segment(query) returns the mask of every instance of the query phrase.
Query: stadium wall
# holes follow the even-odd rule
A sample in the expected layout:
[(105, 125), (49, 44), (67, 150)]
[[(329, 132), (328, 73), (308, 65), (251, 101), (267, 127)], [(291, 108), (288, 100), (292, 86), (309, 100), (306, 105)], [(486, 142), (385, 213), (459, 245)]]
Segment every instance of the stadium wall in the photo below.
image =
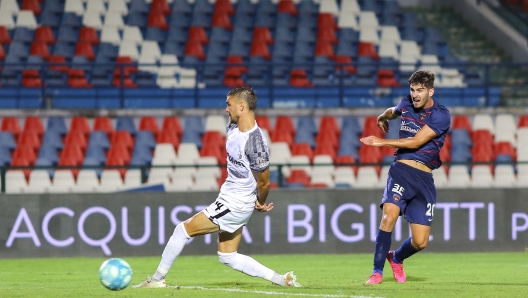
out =
[[(114, 194), (22, 195), (0, 195), (0, 258), (58, 257), (81, 256), (97, 257), (104, 256), (139, 256), (160, 255), (176, 224), (202, 209), (213, 201), (217, 193), (118, 193)], [(269, 198), (276, 206), (271, 213), (253, 215), (244, 233), (240, 251), (251, 254), (328, 253), (371, 253), (381, 215), (378, 206), (381, 194), (381, 190), (294, 190), (274, 190)], [(438, 190), (439, 199), (434, 212), (434, 222), (428, 252), (464, 252), (523, 251), (528, 243), (528, 195), (525, 189), (488, 189), (484, 190)], [(182, 254), (190, 255), (214, 254), (216, 250), (216, 234), (194, 238)], [(409, 236), (407, 222), (399, 220), (393, 235), (395, 246)]]

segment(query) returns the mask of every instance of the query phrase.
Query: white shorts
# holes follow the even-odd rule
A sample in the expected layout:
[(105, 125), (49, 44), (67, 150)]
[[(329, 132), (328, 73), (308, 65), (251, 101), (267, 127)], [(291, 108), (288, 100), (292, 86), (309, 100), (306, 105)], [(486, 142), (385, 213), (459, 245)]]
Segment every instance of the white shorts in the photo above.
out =
[(250, 218), (253, 212), (253, 210), (246, 212), (227, 207), (225, 200), (218, 198), (213, 203), (203, 210), (204, 214), (215, 224), (219, 226), (220, 232), (224, 232), (233, 233), (241, 227), (246, 225)]

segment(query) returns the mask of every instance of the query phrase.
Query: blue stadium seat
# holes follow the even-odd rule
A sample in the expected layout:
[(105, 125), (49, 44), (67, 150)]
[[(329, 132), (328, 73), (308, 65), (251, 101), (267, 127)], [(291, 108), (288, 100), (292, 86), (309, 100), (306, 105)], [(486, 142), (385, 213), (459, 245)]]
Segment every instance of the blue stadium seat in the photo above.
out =
[(9, 149), (10, 150), (15, 150), (16, 146), (16, 142), (11, 131), (0, 131), (0, 147), (5, 147)]
[(53, 55), (62, 56), (63, 56), (67, 59), (71, 59), (73, 57), (74, 53), (74, 45), (71, 44), (67, 42), (57, 42), (54, 47), (53, 51)]
[(193, 8), (191, 4), (186, 0), (175, 0), (173, 4), (172, 5), (172, 12), (182, 12), (186, 14), (191, 14), (193, 10)]
[(57, 13), (51, 10), (46, 8), (45, 8), (40, 17), (41, 19), (40, 24), (43, 26), (49, 26), (53, 28), (59, 27), (60, 26), (60, 22), (59, 17), (55, 14)]
[(293, 30), (288, 28), (280, 27), (282, 26), (277, 26), (277, 28), (275, 32), (274, 40), (277, 44), (279, 42), (294, 43), (295, 41), (296, 32)]
[(237, 15), (240, 13), (246, 13), (253, 14), (255, 13), (257, 8), (255, 4), (249, 0), (238, 0), (236, 4), (236, 9)]
[(342, 156), (346, 155), (353, 156), (355, 160), (359, 160), (359, 155), (356, 148), (358, 147), (344, 143), (340, 143), (338, 152), (338, 156)]
[(63, 148), (63, 143), (61, 135), (61, 132), (58, 130), (47, 130), (44, 134), (42, 142), (41, 147), (45, 146), (54, 148), (58, 150), (62, 150)]
[(140, 0), (131, 0), (130, 3), (130, 7), (129, 11), (132, 12), (138, 12), (145, 13), (149, 13), (150, 9), (149, 5), (146, 1)]
[(277, 11), (277, 5), (275, 4), (270, 0), (260, 0), (257, 5), (257, 13), (259, 14), (266, 13), (276, 13)]
[(100, 43), (98, 47), (98, 52), (96, 58), (96, 60), (98, 56), (101, 55), (108, 57), (112, 59), (116, 58), (118, 55), (118, 51), (119, 51), (118, 47), (113, 45), (114, 44), (106, 43)]
[(253, 37), (253, 33), (250, 29), (243, 27), (235, 27), (234, 29), (230, 47), (233, 47), (233, 43), (239, 42), (246, 43), (248, 44), (252, 42)]
[(48, 87), (61, 87), (66, 85), (67, 83), (67, 79), (66, 75), (58, 71), (55, 71), (51, 70), (46, 73), (45, 78), (46, 83)]
[(212, 15), (210, 13), (204, 12), (197, 12), (195, 11), (192, 17), (191, 21), (190, 26), (196, 26), (200, 27), (209, 28), (211, 27), (211, 19)]
[(297, 6), (299, 14), (300, 15), (317, 15), (319, 12), (319, 6), (316, 2), (310, 1), (300, 1)]
[(471, 147), (473, 144), (472, 140), (467, 130), (463, 129), (453, 129), (450, 131), (451, 135), (451, 139), (453, 146), (460, 146)]
[(98, 164), (105, 164), (106, 162), (106, 157), (105, 150), (103, 147), (96, 145), (89, 145), (86, 150), (85, 156), (85, 160), (89, 158), (93, 160), (97, 161)]
[(0, 144), (0, 166), (5, 167), (3, 166), (8, 166), (11, 164), (12, 158), (10, 149), (8, 147), (2, 146)]
[(54, 131), (63, 136), (68, 132), (68, 128), (66, 127), (66, 123), (64, 117), (60, 116), (52, 116), (48, 118), (47, 122), (46, 131)]
[(293, 29), (297, 28), (297, 18), (293, 16), (288, 13), (279, 13), (277, 14), (276, 23), (276, 27), (279, 28), (284, 28)]
[(54, 169), (52, 167), (54, 166), (53, 162), (45, 157), (38, 157), (36, 161), (35, 162), (35, 166), (38, 167), (45, 167), (47, 168), (42, 168), (47, 171), (50, 177), (53, 177), (54, 173)]
[[(252, 29), (254, 26), (255, 21), (255, 17), (254, 15), (249, 13), (237, 12), (235, 16), (234, 17), (234, 22), (233, 20), (235, 30), (238, 28), (247, 28)], [(234, 33), (233, 36), (237, 36)]]
[(165, 31), (164, 31), (157, 27), (147, 27), (146, 32), (145, 40), (149, 40), (159, 42), (157, 43), (162, 43), (166, 41)]
[(207, 0), (196, 0), (194, 4), (194, 9), (193, 14), (200, 13), (212, 14), (214, 11), (214, 5), (212, 4)]
[(228, 43), (231, 39), (231, 32), (222, 27), (213, 27), (211, 30), (210, 42), (212, 43), (216, 42), (223, 43)]
[(152, 160), (152, 156), (149, 148), (144, 146), (135, 146), (133, 151), (132, 156), (130, 163), (131, 166), (147, 166), (151, 164)]
[(299, 127), (295, 135), (294, 143), (305, 143), (309, 144), (312, 148), (312, 149), (316, 147), (316, 143), (314, 138), (314, 134), (308, 130), (304, 130)]
[(277, 41), (274, 46), (273, 49), (272, 53), (273, 59), (278, 58), (289, 58), (287, 59), (293, 58), (294, 55), (293, 50), (294, 48), (286, 42), (282, 41)]
[(92, 64), (88, 59), (86, 56), (74, 56), (72, 59), (72, 69), (80, 69), (86, 72), (86, 71), (90, 71), (92, 68)]
[(88, 169), (94, 170), (96, 173), (98, 177), (100, 177), (102, 172), (102, 167), (100, 167), (104, 165), (104, 163), (99, 161), (98, 159), (91, 157), (85, 157), (85, 158), (82, 165)]
[(24, 70), (24, 62), (23, 57), (22, 57), (9, 53), (5, 58), (4, 62), (7, 64), (4, 67), (2, 72), (2, 76), (11, 76), (16, 74)]
[(355, 116), (346, 116), (342, 118), (341, 129), (342, 132), (351, 132), (357, 136), (358, 135), (362, 134), (362, 130), (358, 120)]
[(147, 130), (136, 131), (135, 147), (140, 147), (144, 146), (148, 148), (153, 150), (154, 149), (156, 145), (156, 141), (152, 132)]
[(304, 15), (301, 15), (299, 16), (298, 27), (297, 27), (299, 31), (302, 28), (304, 28), (315, 31), (317, 28), (318, 19), (318, 15), (313, 15), (308, 14)]
[(196, 144), (197, 148), (200, 149), (202, 148), (202, 141), (200, 135), (201, 134), (197, 131), (191, 130), (187, 130), (189, 129), (185, 128), (181, 141), (181, 143), (192, 143)]
[(338, 37), (339, 42), (347, 41), (348, 42), (352, 42), (356, 43), (359, 42), (359, 32), (351, 28), (341, 28), (339, 31), (338, 35), (339, 39)]
[(139, 71), (141, 72), (136, 73), (136, 84), (140, 87), (144, 87), (148, 88), (157, 87), (155, 75), (151, 73), (147, 72), (143, 72)]
[(69, 27), (63, 26), (65, 27), (60, 27), (57, 37), (57, 42), (76, 43), (78, 39), (79, 33), (75, 28)]
[(9, 56), (13, 56), (25, 58), (30, 55), (29, 54), (29, 46), (25, 45), (23, 42), (17, 41), (13, 41), (9, 44), (8, 55)]
[(35, 31), (25, 27), (17, 27), (14, 29), (12, 41), (17, 41), (22, 42), (28, 44), (32, 42), (34, 38), (35, 32)]
[[(307, 42), (314, 43), (316, 40), (316, 33), (311, 29), (305, 26), (302, 26), (303, 27), (298, 27), (298, 29), (295, 41), (297, 42), (295, 43), (302, 42)], [(302, 25), (300, 23), (299, 26), (301, 26)]]
[(204, 133), (205, 131), (205, 127), (201, 116), (187, 116), (186, 118), (185, 116), (184, 126), (184, 130), (186, 131), (188, 130), (196, 132), (200, 134), (200, 135)]
[(171, 43), (167, 41), (164, 46), (163, 49), (163, 54), (174, 55), (175, 55), (180, 59), (184, 56), (185, 50), (185, 43), (172, 41)]
[[(226, 45), (220, 42), (216, 41), (212, 42), (210, 42), (208, 46), (207, 53), (206, 62), (209, 63), (213, 63), (224, 62), (228, 55), (228, 49)], [(218, 58), (222, 59), (218, 61), (212, 61), (208, 59), (213, 58)]]
[(91, 147), (100, 147), (104, 149), (104, 150), (108, 150), (110, 147), (110, 143), (107, 135), (105, 131), (92, 131), (89, 138), (88, 142), (88, 146)]
[(69, 27), (80, 28), (82, 25), (82, 17), (78, 16), (74, 13), (70, 12), (65, 12), (62, 17), (61, 27), (65, 26)]
[(240, 56), (246, 59), (249, 55), (249, 44), (241, 40), (236, 40), (234, 37), (231, 41), (229, 48), (229, 56)]
[(262, 27), (275, 28), (275, 16), (272, 14), (259, 11), (259, 12), (256, 16), (255, 23), (255, 27)]
[[(188, 29), (191, 24), (192, 16), (190, 16), (184, 13), (180, 12), (173, 12), (171, 16), (170, 25), (169, 23), (169, 28)], [(168, 35), (169, 39), (172, 36)]]
[(130, 11), (126, 18), (126, 25), (131, 26), (136, 26), (142, 28), (146, 27), (147, 23), (147, 18), (146, 14), (139, 11)]
[(183, 44), (187, 42), (188, 30), (188, 29), (183, 27), (171, 26), (168, 31), (167, 36), (166, 42), (174, 42), (183, 43)]
[(46, 11), (50, 11), (55, 13), (59, 13), (64, 11), (64, 1), (60, 0), (47, 0), (46, 2), (45, 0), (44, 12)]
[(58, 149), (52, 146), (41, 146), (40, 150), (39, 151), (38, 158), (44, 158), (50, 161), (52, 165), (57, 165), (59, 161)]
[(124, 130), (128, 131), (131, 135), (131, 136), (135, 136), (137, 131), (136, 126), (132, 117), (126, 116), (121, 116), (117, 118), (116, 126), (115, 130)]
[(40, 69), (42, 66), (44, 62), (43, 58), (40, 56), (31, 55), (27, 58), (26, 69)]

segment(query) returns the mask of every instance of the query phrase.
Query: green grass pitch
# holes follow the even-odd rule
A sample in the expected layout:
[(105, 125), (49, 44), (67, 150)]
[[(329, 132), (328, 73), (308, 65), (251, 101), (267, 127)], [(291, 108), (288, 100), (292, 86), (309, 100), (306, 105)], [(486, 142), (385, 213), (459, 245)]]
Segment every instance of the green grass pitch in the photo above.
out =
[[(528, 297), (528, 253), (456, 253), (448, 254), (423, 252), (407, 260), (404, 267), (408, 277), (407, 283), (401, 284), (394, 282), (390, 265), (386, 264), (383, 284), (374, 286), (363, 285), (371, 272), (372, 254), (298, 255), (252, 255), (255, 259), (281, 273), (291, 270), (295, 271), (302, 288), (289, 288), (276, 286), (264, 280), (247, 276), (219, 263), (216, 256), (183, 256), (178, 258), (166, 279), (169, 289), (134, 289), (130, 287), (118, 292), (107, 290), (99, 283), (98, 270), (103, 258), (0, 259), (0, 297), (280, 297), (469, 297)], [(160, 257), (129, 257), (124, 259), (131, 265), (134, 274), (132, 284), (136, 284), (142, 281), (156, 269)]]

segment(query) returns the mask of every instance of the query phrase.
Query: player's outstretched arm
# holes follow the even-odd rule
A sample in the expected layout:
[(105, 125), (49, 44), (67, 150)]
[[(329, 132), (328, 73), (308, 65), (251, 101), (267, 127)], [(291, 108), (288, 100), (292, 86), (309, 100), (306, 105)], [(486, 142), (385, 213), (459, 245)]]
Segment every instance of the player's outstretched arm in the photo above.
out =
[(265, 171), (261, 172), (252, 172), (255, 179), (257, 183), (257, 200), (255, 204), (255, 208), (260, 212), (267, 212), (273, 210), (273, 203), (266, 204), (267, 197), (269, 193), (270, 187), (270, 172), (269, 167)]
[(385, 139), (379, 138), (375, 136), (368, 136), (360, 139), (361, 142), (367, 145), (375, 146), (377, 147), (382, 146), (386, 146), (396, 148), (410, 149), (414, 149), (418, 148), (422, 146), (427, 142), (434, 138), (436, 134), (428, 125), (424, 125), (416, 134), (414, 137), (407, 138), (401, 139)]
[(379, 128), (383, 131), (387, 133), (389, 130), (389, 125), (388, 121), (391, 120), (395, 119), (399, 116), (394, 112), (395, 107), (390, 107), (377, 117), (377, 124)]

